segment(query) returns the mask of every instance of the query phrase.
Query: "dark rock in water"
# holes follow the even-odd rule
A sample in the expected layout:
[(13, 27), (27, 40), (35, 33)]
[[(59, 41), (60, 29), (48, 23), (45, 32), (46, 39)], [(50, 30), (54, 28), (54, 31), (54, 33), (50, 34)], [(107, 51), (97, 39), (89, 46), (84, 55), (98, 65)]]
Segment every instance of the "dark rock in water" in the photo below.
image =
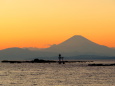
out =
[(31, 61), (10, 61), (6, 60), (0, 61), (3, 63), (53, 63), (57, 61), (49, 60), (45, 60), (35, 59)]
[(115, 66), (115, 64), (88, 64), (88, 66)]

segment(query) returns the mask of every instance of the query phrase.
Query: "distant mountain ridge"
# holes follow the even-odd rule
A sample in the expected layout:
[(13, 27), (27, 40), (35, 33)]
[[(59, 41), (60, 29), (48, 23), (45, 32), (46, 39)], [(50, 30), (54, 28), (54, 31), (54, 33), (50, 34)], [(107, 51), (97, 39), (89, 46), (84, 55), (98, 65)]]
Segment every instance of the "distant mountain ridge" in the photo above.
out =
[(115, 55), (115, 50), (105, 46), (97, 44), (91, 41), (84, 37), (79, 35), (76, 35), (72, 37), (57, 45), (54, 45), (48, 48), (44, 49), (36, 49), (32, 50), (25, 48), (27, 49), (19, 48), (10, 48), (2, 50), (0, 50), (0, 59), (3, 60), (8, 60), (6, 59), (10, 60), (12, 59), (17, 60), (15, 59), (20, 60), (25, 60), (33, 58), (50, 59), (57, 59), (59, 53), (61, 53), (63, 56), (68, 58), (69, 59), (78, 59), (83, 58), (81, 59), (86, 58), (84, 59), (90, 58), (91, 55), (91, 58), (96, 58), (100, 57), (100, 58), (105, 56), (106, 58), (111, 57), (113, 58)]
[(47, 51), (54, 52), (58, 52), (62, 53), (61, 52), (65, 53), (68, 52), (66, 53), (74, 52), (79, 54), (77, 55), (81, 54), (79, 55), (84, 54), (89, 54), (93, 55), (91, 54), (96, 55), (106, 55), (110, 56), (108, 55), (112, 56), (115, 55), (115, 54), (112, 49), (102, 45), (97, 44), (79, 35), (76, 35), (67, 40), (57, 45), (53, 46), (49, 47), (51, 48), (46, 49)]

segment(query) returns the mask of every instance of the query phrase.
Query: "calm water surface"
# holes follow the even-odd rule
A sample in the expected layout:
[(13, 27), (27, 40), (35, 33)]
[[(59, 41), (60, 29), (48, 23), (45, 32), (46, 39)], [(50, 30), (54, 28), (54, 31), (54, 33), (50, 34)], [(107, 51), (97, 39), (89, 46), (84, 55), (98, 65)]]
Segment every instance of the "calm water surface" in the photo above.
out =
[(54, 63), (49, 64), (39, 63), (33, 63), (35, 64), (29, 63), (14, 64), (6, 63), (0, 63), (0, 86), (115, 86), (115, 66), (103, 66), (93, 67), (87, 66), (87, 63), (69, 63), (58, 65), (60, 64)]

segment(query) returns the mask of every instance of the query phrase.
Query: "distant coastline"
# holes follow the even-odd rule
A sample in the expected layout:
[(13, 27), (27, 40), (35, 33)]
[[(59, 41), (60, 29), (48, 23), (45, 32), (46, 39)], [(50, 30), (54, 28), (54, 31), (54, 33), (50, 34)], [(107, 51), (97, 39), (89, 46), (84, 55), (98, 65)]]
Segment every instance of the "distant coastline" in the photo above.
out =
[[(51, 60), (47, 60), (37, 59), (33, 59), (35, 60), (25, 61), (20, 61), (8, 60), (3, 60), (0, 62), (5, 63), (58, 63), (60, 61)], [(63, 61), (66, 63), (73, 63), (78, 62), (83, 63), (90, 62), (94, 62), (92, 61)]]

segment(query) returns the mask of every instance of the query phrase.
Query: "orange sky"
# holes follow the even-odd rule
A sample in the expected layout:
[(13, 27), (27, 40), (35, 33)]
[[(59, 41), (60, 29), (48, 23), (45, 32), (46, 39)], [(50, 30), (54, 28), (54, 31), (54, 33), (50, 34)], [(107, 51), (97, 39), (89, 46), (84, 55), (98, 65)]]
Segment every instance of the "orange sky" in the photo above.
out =
[(36, 47), (43, 48), (53, 44), (58, 44), (69, 38), (74, 35), (81, 35), (91, 40), (92, 41), (102, 45), (105, 45), (109, 47), (115, 47), (115, 0), (0, 0), (0, 49), (3, 49), (11, 47)]

